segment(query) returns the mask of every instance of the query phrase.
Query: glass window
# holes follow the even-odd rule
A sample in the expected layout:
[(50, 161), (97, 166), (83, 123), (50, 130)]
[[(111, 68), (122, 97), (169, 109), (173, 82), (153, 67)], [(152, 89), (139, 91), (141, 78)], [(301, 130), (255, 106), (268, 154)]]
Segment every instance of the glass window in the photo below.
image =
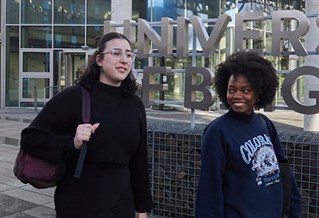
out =
[(21, 7), (22, 21), (23, 24), (48, 24), (52, 23), (52, 1), (44, 0), (34, 0), (30, 1), (24, 0), (22, 3)]
[(45, 26), (41, 27), (22, 27), (22, 38), (23, 36), (22, 43), (22, 48), (51, 48), (52, 46), (52, 28), (50, 27)]
[(133, 20), (137, 20), (138, 18), (147, 19), (147, 8), (148, 8), (147, 4), (147, 0), (132, 0), (132, 18)]
[(100, 26), (95, 26), (97, 27), (87, 27), (87, 44), (90, 48), (94, 48), (98, 47), (96, 45), (98, 40), (97, 37), (102, 36), (104, 31), (104, 27)]
[(100, 25), (104, 23), (104, 20), (110, 20), (111, 18), (111, 0), (89, 0), (91, 1), (88, 1), (87, 23), (90, 24), (100, 24)]
[(276, 10), (277, 10), (277, 6), (275, 0), (271, 0), (273, 1), (266, 1), (265, 4), (265, 12), (269, 15), (271, 15), (272, 12)]
[(85, 39), (84, 41), (85, 33), (85, 28), (83, 27), (55, 27), (54, 32), (54, 47), (57, 48), (79, 48), (84, 45)]
[(293, 7), (290, 0), (281, 0), (282, 6), (281, 4), (281, 9), (284, 10), (292, 10), (293, 8)]
[(5, 63), (6, 68), (5, 72), (6, 82), (6, 86), (5, 84), (6, 89), (5, 94), (6, 92), (5, 101), (5, 105), (9, 107), (11, 106), (16, 107), (18, 107), (19, 97), (18, 90), (19, 92), (19, 27), (7, 27), (6, 30), (6, 65)]
[[(85, 0), (55, 0), (54, 3), (54, 9), (55, 7), (54, 14), (54, 23), (57, 24), (84, 24), (85, 22)], [(102, 7), (99, 5), (97, 5), (97, 7)]]
[(23, 55), (23, 72), (49, 72), (50, 70), (50, 53), (48, 52), (24, 52)]
[(44, 88), (48, 87), (49, 85), (49, 79), (47, 78), (23, 78), (22, 81), (22, 98), (33, 98), (35, 97), (40, 98), (44, 98)]
[[(161, 0), (153, 2), (153, 17), (150, 19), (148, 20), (153, 21), (160, 21), (162, 17), (169, 17), (173, 19), (176, 19), (177, 17), (177, 9), (178, 5), (177, 2), (173, 1), (166, 1)], [(182, 5), (183, 9), (185, 5), (183, 3)], [(149, 15), (151, 15), (150, 13)]]
[[(147, 20), (150, 21), (160, 21), (162, 17), (169, 17), (176, 20), (178, 16), (186, 16), (195, 15), (205, 19), (210, 18), (216, 18), (220, 15), (221, 8), (217, 7), (221, 0), (213, 0), (202, 2), (204, 1), (188, 0), (186, 5), (184, 1), (167, 1), (159, 0), (157, 1), (148, 1), (148, 6), (149, 8)], [(153, 7), (151, 12), (151, 8), (149, 7)], [(222, 10), (225, 11), (225, 9)]]
[(291, 2), (293, 9), (299, 10), (303, 11), (305, 6), (304, 7), (305, 1), (299, 0), (291, 0)]
[(248, 0), (239, 0), (238, 3), (238, 12), (249, 12), (253, 10), (252, 7), (252, 0), (246, 1)]
[(19, 8), (20, 0), (7, 0), (6, 3), (6, 10), (7, 12), (9, 11), (10, 13), (5, 13), (6, 15), (6, 23), (9, 24), (18, 24), (19, 22)]

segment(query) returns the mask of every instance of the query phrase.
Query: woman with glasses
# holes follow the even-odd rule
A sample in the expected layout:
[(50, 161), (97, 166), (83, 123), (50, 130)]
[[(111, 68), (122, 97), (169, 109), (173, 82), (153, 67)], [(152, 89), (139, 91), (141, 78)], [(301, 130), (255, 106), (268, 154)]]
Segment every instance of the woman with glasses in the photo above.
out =
[[(34, 155), (58, 162), (62, 160), (67, 160), (67, 169), (64, 177), (58, 184), (55, 191), (55, 207), (57, 218), (122, 218), (147, 217), (147, 213), (151, 210), (153, 206), (149, 183), (147, 145), (147, 132), (145, 108), (140, 98), (135, 95), (136, 83), (132, 76), (132, 63), (135, 57), (128, 39), (122, 34), (113, 32), (105, 35), (99, 41), (97, 50), (91, 57), (85, 70), (78, 80), (76, 85), (63, 90), (49, 101), (30, 125), (21, 132), (21, 146), (23, 150)], [(91, 111), (90, 123), (83, 124), (81, 119), (82, 103), (82, 93), (81, 86), (88, 90), (90, 97)], [(87, 151), (82, 171), (80, 178), (75, 178), (74, 174), (83, 142), (87, 142)]]

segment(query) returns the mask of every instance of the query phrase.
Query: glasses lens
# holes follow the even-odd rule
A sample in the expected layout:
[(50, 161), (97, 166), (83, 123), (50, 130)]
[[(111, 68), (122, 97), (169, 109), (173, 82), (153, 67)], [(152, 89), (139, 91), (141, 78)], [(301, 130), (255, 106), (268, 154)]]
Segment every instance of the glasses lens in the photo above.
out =
[(135, 54), (131, 52), (127, 52), (126, 55), (127, 59), (132, 62), (135, 60)]
[(113, 50), (101, 52), (101, 54), (105, 54), (109, 53), (110, 54), (116, 58), (119, 59), (123, 58), (124, 55), (128, 61), (133, 62), (135, 59), (135, 54), (132, 52), (122, 52), (122, 50), (118, 49), (111, 49)]

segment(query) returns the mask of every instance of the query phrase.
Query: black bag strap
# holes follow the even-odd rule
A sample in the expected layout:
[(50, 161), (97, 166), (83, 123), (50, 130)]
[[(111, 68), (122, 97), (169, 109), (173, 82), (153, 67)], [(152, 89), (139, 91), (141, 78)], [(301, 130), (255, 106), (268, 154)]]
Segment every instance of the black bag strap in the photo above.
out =
[[(82, 90), (82, 119), (83, 123), (89, 123), (90, 121), (90, 97), (89, 93), (85, 88), (81, 86)], [(81, 147), (80, 155), (78, 160), (74, 175), (74, 177), (79, 178), (80, 178), (83, 167), (86, 154), (87, 150), (87, 142), (84, 142)]]
[(269, 129), (264, 117), (262, 116), (264, 115), (258, 114), (257, 115), (263, 126), (268, 136), (271, 137)]

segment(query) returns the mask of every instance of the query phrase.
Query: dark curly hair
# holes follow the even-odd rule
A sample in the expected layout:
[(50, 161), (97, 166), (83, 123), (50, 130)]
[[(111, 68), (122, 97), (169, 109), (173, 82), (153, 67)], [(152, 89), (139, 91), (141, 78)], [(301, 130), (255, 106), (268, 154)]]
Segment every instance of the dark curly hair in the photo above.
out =
[[(101, 68), (96, 62), (96, 56), (98, 55), (105, 50), (106, 44), (109, 41), (113, 39), (123, 39), (127, 41), (128, 41), (131, 46), (131, 44), (128, 38), (124, 35), (120, 33), (114, 32), (110, 32), (100, 37), (96, 37), (96, 40), (99, 40), (97, 44), (97, 49), (93, 55), (90, 58), (87, 64), (86, 68), (84, 68), (83, 72), (76, 82), (76, 84), (82, 85), (84, 87), (88, 90), (91, 91), (95, 90), (100, 82), (99, 78), (100, 78)], [(123, 94), (130, 95), (135, 93), (137, 89), (136, 80), (135, 80), (131, 70), (127, 77), (122, 81), (120, 86)]]
[(275, 96), (278, 85), (278, 78), (276, 75), (276, 71), (272, 65), (271, 62), (260, 56), (256, 53), (251, 51), (247, 52), (243, 51), (234, 53), (226, 59), (226, 61), (218, 65), (217, 65), (214, 79), (214, 83), (215, 89), (218, 95), (221, 102), (229, 109), (230, 107), (227, 101), (227, 90), (229, 79), (233, 74), (236, 78), (239, 74), (245, 76), (258, 96), (258, 100), (255, 104), (255, 109), (265, 108), (268, 104), (272, 103)]

